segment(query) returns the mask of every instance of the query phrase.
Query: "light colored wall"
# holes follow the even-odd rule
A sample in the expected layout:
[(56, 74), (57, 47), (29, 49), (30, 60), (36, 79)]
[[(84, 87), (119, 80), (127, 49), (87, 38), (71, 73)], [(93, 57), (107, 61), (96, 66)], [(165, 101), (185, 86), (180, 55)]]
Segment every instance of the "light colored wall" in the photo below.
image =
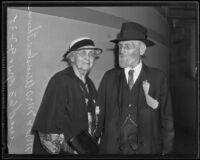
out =
[(148, 7), (140, 6), (141, 7), (135, 6), (131, 6), (133, 7), (87, 7), (87, 8), (109, 14), (115, 16), (123, 18), (127, 19), (125, 20), (133, 21), (137, 22), (162, 35), (167, 39), (169, 36), (169, 28), (168, 23), (164, 17), (156, 10), (152, 7)]
[[(169, 75), (169, 28), (167, 20), (156, 10), (152, 7), (139, 7), (135, 6), (137, 7), (85, 7), (92, 10), (95, 10), (101, 12), (118, 17), (122, 18), (123, 20), (121, 21), (132, 21), (137, 22), (146, 27), (147, 27), (149, 35), (149, 39), (153, 40), (156, 44), (154, 47), (151, 47), (147, 49), (146, 53), (146, 57), (144, 60), (145, 63), (153, 67), (154, 67), (158, 68), (162, 70), (168, 75)], [(115, 28), (118, 28), (118, 33), (120, 30), (121, 24)], [(113, 39), (115, 38), (114, 36)]]

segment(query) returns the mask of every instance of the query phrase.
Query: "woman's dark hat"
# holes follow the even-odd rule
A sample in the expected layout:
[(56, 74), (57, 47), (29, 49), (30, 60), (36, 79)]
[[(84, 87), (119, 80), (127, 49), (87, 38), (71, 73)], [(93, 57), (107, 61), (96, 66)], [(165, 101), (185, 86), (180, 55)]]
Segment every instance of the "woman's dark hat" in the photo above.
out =
[(121, 30), (119, 34), (117, 39), (113, 40), (111, 40), (111, 42), (118, 43), (120, 41), (138, 40), (139, 40), (145, 43), (147, 47), (153, 46), (155, 43), (148, 39), (147, 38), (147, 29), (141, 25), (137, 23), (133, 22), (127, 22), (122, 24)]
[(103, 50), (99, 48), (95, 47), (94, 41), (87, 37), (81, 37), (79, 38), (78, 38), (72, 41), (67, 52), (63, 55), (63, 58), (65, 58), (69, 56), (73, 51), (84, 50), (88, 49), (93, 50), (95, 50), (95, 55), (97, 56), (102, 53)]

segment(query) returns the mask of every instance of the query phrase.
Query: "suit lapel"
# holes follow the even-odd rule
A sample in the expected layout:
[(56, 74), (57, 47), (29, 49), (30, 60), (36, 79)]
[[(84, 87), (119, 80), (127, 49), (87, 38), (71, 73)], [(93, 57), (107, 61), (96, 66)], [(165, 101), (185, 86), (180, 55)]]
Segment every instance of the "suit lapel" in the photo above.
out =
[(122, 90), (122, 84), (123, 78), (125, 78), (124, 70), (123, 69), (119, 69), (118, 73), (117, 74), (117, 78), (116, 76), (117, 80), (117, 84), (116, 82), (117, 88), (117, 93), (118, 105), (117, 105), (119, 109), (119, 111), (121, 111), (122, 99), (122, 93), (123, 95)]
[(143, 81), (148, 80), (148, 68), (143, 62), (143, 66), (140, 74), (138, 78), (140, 88), (139, 91), (139, 95), (138, 99), (139, 97), (138, 106), (138, 112), (139, 110), (140, 109), (142, 104), (144, 101), (145, 99), (146, 101), (144, 92), (143, 87)]

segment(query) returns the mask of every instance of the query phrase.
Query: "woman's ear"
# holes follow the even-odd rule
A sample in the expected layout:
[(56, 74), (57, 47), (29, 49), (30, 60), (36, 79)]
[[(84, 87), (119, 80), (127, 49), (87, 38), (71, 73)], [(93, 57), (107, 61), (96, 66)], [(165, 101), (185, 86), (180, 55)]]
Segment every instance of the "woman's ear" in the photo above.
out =
[(72, 52), (69, 58), (71, 62), (74, 62), (75, 60), (75, 52)]
[(140, 48), (140, 54), (141, 56), (144, 55), (144, 54), (146, 50), (146, 46), (142, 41)]

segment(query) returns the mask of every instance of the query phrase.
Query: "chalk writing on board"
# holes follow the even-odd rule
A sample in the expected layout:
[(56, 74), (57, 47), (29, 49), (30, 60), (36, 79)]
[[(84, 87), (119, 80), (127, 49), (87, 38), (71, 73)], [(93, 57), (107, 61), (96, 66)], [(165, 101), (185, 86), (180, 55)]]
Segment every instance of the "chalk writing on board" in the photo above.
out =
[(32, 73), (32, 62), (34, 59), (38, 54), (38, 53), (33, 51), (32, 44), (33, 44), (33, 40), (35, 40), (39, 33), (39, 29), (43, 28), (42, 27), (41, 25), (34, 27), (32, 25), (33, 18), (32, 17), (32, 12), (30, 9), (30, 7), (28, 7), (28, 15), (27, 32), (27, 36), (26, 38), (27, 42), (26, 53), (27, 51), (26, 58), (26, 71), (25, 90), (26, 88), (25, 94), (27, 105), (26, 111), (27, 110), (26, 116), (28, 119), (27, 124), (26, 122), (27, 129), (25, 135), (27, 144), (26, 145), (25, 152), (32, 152), (32, 149), (33, 137), (30, 133), (33, 123), (36, 114), (35, 110), (35, 106), (33, 96), (34, 98), (34, 92), (33, 87), (35, 84), (34, 77)]
[(17, 102), (17, 92), (11, 87), (14, 87), (14, 83), (16, 79), (16, 76), (14, 72), (14, 67), (15, 69), (14, 62), (14, 58), (17, 51), (17, 50), (14, 44), (18, 42), (18, 38), (15, 35), (15, 30), (17, 30), (18, 26), (17, 28), (16, 22), (18, 15), (16, 14), (8, 23), (8, 48), (7, 53), (9, 58), (8, 61), (8, 65), (7, 72), (8, 76), (7, 80), (8, 84), (8, 109), (11, 110), (11, 111), (8, 116), (9, 120), (9, 142), (9, 153), (14, 153), (12, 148), (12, 144), (15, 138), (15, 126), (14, 128), (15, 122), (14, 118), (16, 114), (16, 112), (23, 106)]

